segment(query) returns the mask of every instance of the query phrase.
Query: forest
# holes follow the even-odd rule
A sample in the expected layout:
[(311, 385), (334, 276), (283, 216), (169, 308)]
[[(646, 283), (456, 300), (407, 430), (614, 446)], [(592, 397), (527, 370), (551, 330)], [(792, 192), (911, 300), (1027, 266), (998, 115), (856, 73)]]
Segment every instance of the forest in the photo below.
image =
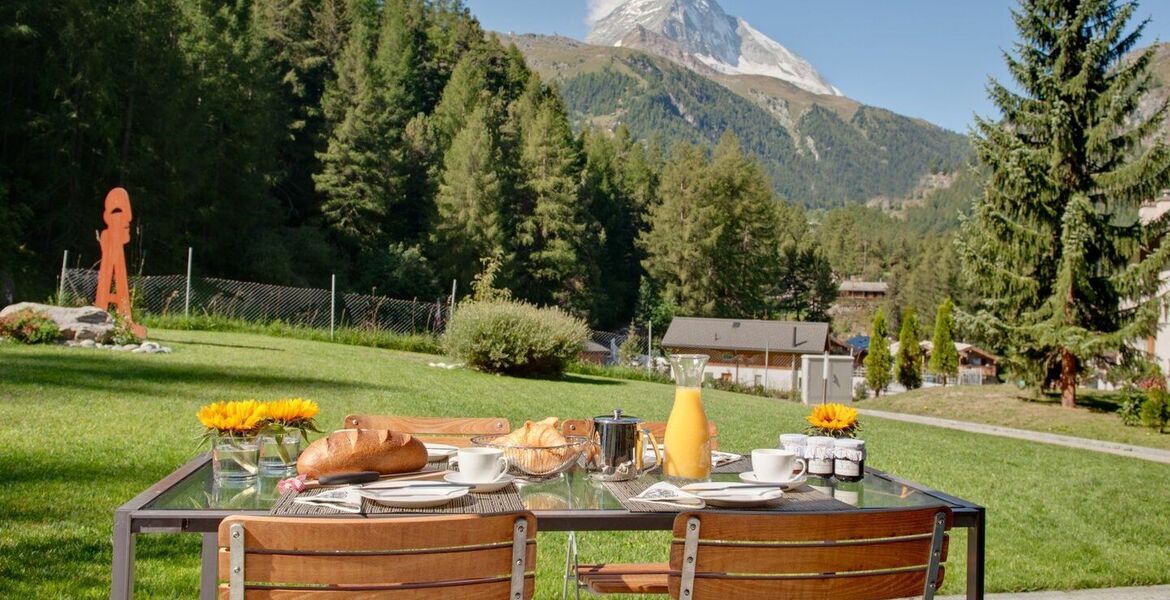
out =
[(105, 3), (13, 0), (0, 7), (0, 228), (0, 280), (6, 296), (47, 297), (63, 250), (70, 250), (71, 267), (95, 264), (102, 198), (113, 185), (128, 188), (134, 208), (133, 240), (127, 254), (133, 273), (181, 273), (188, 245), (195, 248), (196, 273), (261, 282), (320, 286), (335, 272), (342, 288), (405, 298), (435, 298), (455, 287), (463, 295), (487, 259), (500, 263), (498, 281), (524, 301), (562, 306), (598, 327), (621, 327), (633, 317), (684, 311), (694, 315), (822, 318), (835, 295), (828, 258), (816, 250), (802, 210), (776, 197), (768, 175), (729, 132), (716, 145), (641, 141), (626, 128), (574, 131), (559, 90), (528, 69), (519, 51), (485, 32), (459, 0), (257, 0), (223, 3), (206, 0), (121, 0)]

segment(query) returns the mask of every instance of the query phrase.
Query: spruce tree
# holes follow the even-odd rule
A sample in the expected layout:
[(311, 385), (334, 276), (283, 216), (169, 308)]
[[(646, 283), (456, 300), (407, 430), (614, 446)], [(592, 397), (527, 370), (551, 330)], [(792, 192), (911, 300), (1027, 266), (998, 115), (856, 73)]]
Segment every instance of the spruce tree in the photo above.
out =
[(1152, 48), (1127, 58), (1139, 39), (1145, 24), (1126, 30), (1137, 2), (1024, 0), (1013, 18), (1020, 37), (1015, 53), (1004, 56), (1015, 86), (992, 81), (988, 91), (1003, 118), (978, 118), (974, 141), (978, 157), (990, 173), (987, 185), (963, 231), (962, 248), (966, 265), (981, 298), (970, 324), (1007, 354), (1012, 366), (1035, 383), (1060, 388), (1062, 406), (1074, 407), (1079, 374), (1101, 356), (1115, 352), (1126, 362), (1137, 359), (1139, 351), (1132, 341), (1155, 333), (1160, 305), (1158, 274), (1170, 267), (1170, 244), (1155, 243), (1170, 223), (1170, 214), (1144, 227), (1137, 219), (1137, 208), (1170, 184), (1170, 154), (1163, 140), (1152, 141), (1166, 113), (1165, 103), (1145, 119), (1136, 110), (1151, 81)]
[(498, 171), (501, 164), (501, 152), (498, 142), (498, 115), (494, 115), (489, 101), (473, 110), (465, 127), (458, 133), (446, 155), (441, 182), (436, 199), (437, 215), (431, 242), (442, 250), (437, 255), (447, 274), (456, 278), (465, 290), (479, 270), (481, 259), (488, 257), (504, 257), (504, 241), (507, 236), (501, 213), (504, 196), (504, 178)]
[(870, 332), (868, 352), (864, 362), (866, 370), (866, 382), (870, 389), (874, 391), (875, 397), (880, 397), (881, 392), (891, 383), (891, 361), (888, 334), (884, 313), (879, 309), (874, 316)]
[(911, 309), (906, 309), (903, 314), (899, 339), (899, 347), (894, 366), (895, 375), (898, 382), (908, 390), (916, 389), (922, 386), (922, 350), (920, 346), (920, 333), (916, 313)]
[(932, 342), (932, 350), (928, 365), (928, 371), (942, 377), (943, 385), (947, 385), (949, 378), (958, 376), (959, 358), (954, 341), (953, 303), (950, 298), (946, 298), (939, 307), (935, 319), (934, 332)]

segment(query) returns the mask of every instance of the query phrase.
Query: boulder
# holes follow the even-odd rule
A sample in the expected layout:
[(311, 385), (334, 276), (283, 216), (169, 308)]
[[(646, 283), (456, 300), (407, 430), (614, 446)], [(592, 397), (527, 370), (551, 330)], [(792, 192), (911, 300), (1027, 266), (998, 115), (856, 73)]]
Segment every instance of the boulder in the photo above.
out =
[(108, 312), (92, 306), (82, 307), (64, 307), (26, 302), (9, 305), (0, 311), (0, 317), (24, 310), (30, 310), (43, 315), (54, 321), (60, 329), (63, 340), (93, 340), (97, 342), (106, 342), (112, 337), (115, 326), (114, 317)]

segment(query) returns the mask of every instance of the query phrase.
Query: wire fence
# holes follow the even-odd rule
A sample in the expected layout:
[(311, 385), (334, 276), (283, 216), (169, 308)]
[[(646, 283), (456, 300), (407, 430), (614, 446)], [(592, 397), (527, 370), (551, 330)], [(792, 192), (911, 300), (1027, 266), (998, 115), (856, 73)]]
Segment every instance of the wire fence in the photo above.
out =
[[(279, 321), (291, 325), (325, 329), (332, 327), (351, 327), (390, 332), (401, 335), (420, 334), (441, 335), (450, 317), (450, 307), (443, 299), (427, 302), (351, 293), (335, 295), (330, 289), (302, 288), (202, 277), (191, 277), (188, 295), (187, 277), (180, 275), (132, 276), (129, 283), (136, 308), (147, 314), (163, 316), (190, 315), (222, 317), (260, 323)], [(65, 269), (62, 289), (66, 296), (82, 299), (94, 298), (97, 286), (97, 271), (86, 269)]]

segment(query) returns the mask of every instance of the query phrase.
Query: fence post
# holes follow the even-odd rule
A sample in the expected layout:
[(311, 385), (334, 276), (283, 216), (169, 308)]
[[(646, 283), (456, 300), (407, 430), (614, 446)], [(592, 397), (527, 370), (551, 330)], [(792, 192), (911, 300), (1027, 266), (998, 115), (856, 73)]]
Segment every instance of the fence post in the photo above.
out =
[(652, 371), (652, 364), (653, 360), (652, 349), (652, 331), (652, 321), (648, 321), (648, 326), (647, 353), (647, 370), (648, 372)]
[(336, 277), (334, 273), (331, 277), (331, 286), (330, 309), (330, 339), (334, 340), (335, 324), (335, 308), (336, 286)]
[(188, 256), (185, 293), (184, 312), (185, 317), (189, 317), (189, 311), (191, 288), (192, 267), (193, 257), (193, 247), (188, 247)]
[(63, 259), (61, 269), (57, 302), (63, 305), (65, 304), (65, 295), (66, 276), (68, 256), (68, 250), (64, 250)]

